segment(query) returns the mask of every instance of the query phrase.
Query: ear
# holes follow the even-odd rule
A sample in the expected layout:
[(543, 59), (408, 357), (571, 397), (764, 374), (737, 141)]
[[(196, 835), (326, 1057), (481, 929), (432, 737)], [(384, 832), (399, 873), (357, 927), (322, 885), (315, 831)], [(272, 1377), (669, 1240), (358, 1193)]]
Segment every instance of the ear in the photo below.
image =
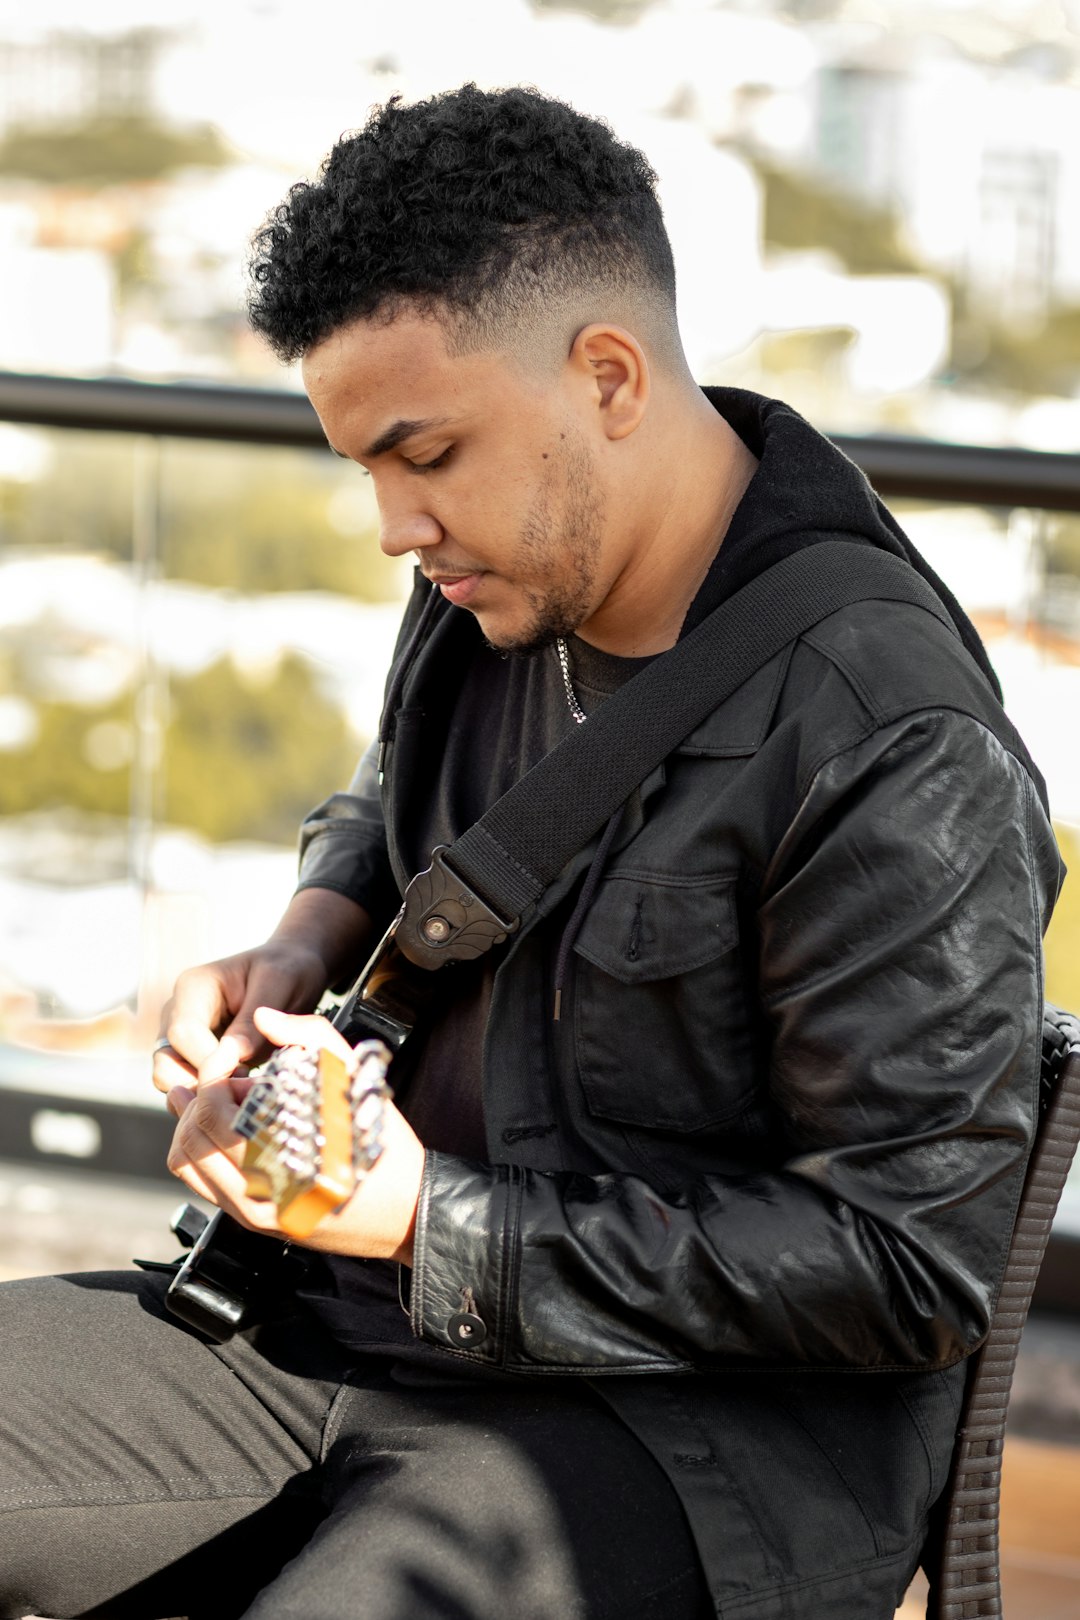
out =
[(627, 329), (606, 323), (593, 323), (578, 331), (570, 350), (567, 362), (589, 386), (604, 436), (613, 441), (624, 439), (634, 432), (644, 416), (651, 390), (649, 365), (641, 345)]

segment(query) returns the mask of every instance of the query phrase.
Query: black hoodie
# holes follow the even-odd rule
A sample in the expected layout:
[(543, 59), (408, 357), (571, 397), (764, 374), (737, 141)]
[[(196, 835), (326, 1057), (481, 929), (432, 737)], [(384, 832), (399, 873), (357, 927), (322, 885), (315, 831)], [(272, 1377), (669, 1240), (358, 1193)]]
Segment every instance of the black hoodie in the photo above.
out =
[(918, 551), (873, 490), (862, 471), (787, 404), (736, 388), (706, 387), (705, 395), (761, 463), (734, 515), (723, 544), (683, 626), (683, 634), (696, 627), (717, 605), (766, 569), (796, 551), (827, 538), (871, 545), (903, 558), (931, 585), (949, 612), (968, 651), (984, 673), (999, 701), (1002, 692), (979, 635), (951, 592)]

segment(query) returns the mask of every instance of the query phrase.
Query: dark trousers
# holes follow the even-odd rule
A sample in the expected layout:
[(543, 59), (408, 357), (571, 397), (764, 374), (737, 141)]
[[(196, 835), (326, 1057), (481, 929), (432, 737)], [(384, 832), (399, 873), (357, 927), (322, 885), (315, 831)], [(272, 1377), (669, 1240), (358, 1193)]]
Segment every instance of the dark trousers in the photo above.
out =
[(579, 1381), (564, 1378), (490, 1381), (372, 1357), (361, 1365), (305, 1314), (219, 1347), (209, 1346), (162, 1311), (162, 1278), (119, 1272), (39, 1279), (0, 1286), (0, 1616), (191, 1617), (196, 1620), (510, 1620), (697, 1620), (712, 1612), (682, 1509), (662, 1471), (640, 1443)]

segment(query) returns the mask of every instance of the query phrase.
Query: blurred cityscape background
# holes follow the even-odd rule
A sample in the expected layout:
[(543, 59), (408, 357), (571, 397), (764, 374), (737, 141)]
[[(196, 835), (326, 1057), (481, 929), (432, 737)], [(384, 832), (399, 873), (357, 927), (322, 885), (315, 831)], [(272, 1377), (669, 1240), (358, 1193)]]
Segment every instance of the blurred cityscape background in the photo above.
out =
[[(675, 246), (686, 345), (699, 378), (785, 396), (824, 430), (1080, 453), (1080, 0), (561, 0), (360, 0), (191, 0), (1, 3), (0, 12), (0, 372), (298, 390), (249, 332), (242, 309), (245, 246), (267, 211), (374, 104), (397, 92), (412, 98), (471, 79), (488, 86), (528, 81), (606, 119), (653, 160)], [(0, 1155), (36, 1157), (38, 1181), (0, 1176), (0, 1215), (34, 1230), (59, 1196), (49, 1172), (110, 1163), (103, 1134), (141, 1109), (152, 1123), (117, 1168), (161, 1177), (161, 1104), (148, 1085), (148, 1055), (163, 998), (180, 968), (264, 938), (292, 889), (296, 824), (307, 807), (344, 783), (373, 729), (408, 570), (380, 556), (369, 484), (328, 452), (0, 422), (0, 1091), (14, 1094)], [(1065, 746), (1080, 714), (1080, 515), (1023, 507), (893, 502), (910, 533), (972, 612), (992, 650), (1013, 716), (1046, 774), (1066, 856), (1080, 866), (1080, 751)], [(1080, 903), (1068, 894), (1048, 950), (1050, 995), (1080, 1008)], [(89, 1223), (63, 1229), (77, 1259), (91, 1240)], [(1080, 1236), (1080, 1181), (1061, 1216)], [(0, 1255), (0, 1275), (29, 1265)]]

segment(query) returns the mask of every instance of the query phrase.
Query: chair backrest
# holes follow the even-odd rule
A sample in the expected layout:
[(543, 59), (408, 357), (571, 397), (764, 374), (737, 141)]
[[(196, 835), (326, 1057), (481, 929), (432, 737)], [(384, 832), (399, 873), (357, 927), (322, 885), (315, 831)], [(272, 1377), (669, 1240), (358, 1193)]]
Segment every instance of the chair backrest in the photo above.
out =
[(1048, 1004), (1044, 1022), (1040, 1116), (997, 1304), (988, 1336), (971, 1363), (949, 1486), (937, 1510), (933, 1560), (926, 1559), (930, 1588), (926, 1620), (994, 1620), (1002, 1615), (999, 1558), (999, 1497), (1007, 1408), (1020, 1340), (1055, 1212), (1080, 1136), (1080, 1020)]

